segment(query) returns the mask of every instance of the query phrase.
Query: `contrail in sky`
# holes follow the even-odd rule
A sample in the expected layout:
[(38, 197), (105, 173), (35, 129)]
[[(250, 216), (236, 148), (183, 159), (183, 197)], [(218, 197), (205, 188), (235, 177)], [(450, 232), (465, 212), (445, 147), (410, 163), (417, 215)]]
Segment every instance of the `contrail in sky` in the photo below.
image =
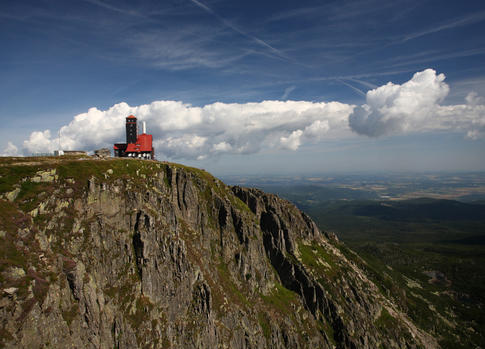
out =
[(426, 30), (419, 32), (413, 33), (406, 36), (401, 41), (404, 42), (424, 36), (430, 34), (438, 32), (443, 30), (450, 29), (457, 27), (464, 26), (475, 23), (485, 20), (485, 11), (482, 11), (469, 16), (463, 17), (459, 19), (449, 23), (445, 24)]
[(275, 48), (266, 42), (256, 37), (249, 34), (233, 25), (232, 23), (223, 18), (210, 8), (204, 4), (197, 0), (189, 0), (194, 4), (215, 17), (222, 23), (227, 27), (247, 38), (266, 48), (270, 50), (279, 56), (289, 60), (289, 57), (279, 50)]
[(145, 18), (147, 17), (135, 11), (131, 11), (122, 9), (120, 8), (101, 1), (95, 0), (84, 0), (84, 1), (101, 7), (117, 12), (127, 15), (136, 17)]
[(336, 79), (336, 81), (337, 81), (348, 87), (352, 89), (359, 94), (365, 97), (366, 95), (366, 93), (350, 84), (346, 82), (339, 79)]
[(359, 83), (363, 85), (372, 89), (374, 89), (378, 87), (377, 85), (370, 83), (369, 82), (354, 78), (349, 78), (349, 80)]

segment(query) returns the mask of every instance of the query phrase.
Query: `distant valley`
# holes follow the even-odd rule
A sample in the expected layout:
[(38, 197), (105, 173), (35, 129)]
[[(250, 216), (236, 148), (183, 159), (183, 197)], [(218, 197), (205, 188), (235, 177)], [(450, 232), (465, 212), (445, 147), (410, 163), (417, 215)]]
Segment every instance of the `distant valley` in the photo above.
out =
[(470, 172), (468, 173), (392, 173), (388, 174), (380, 173), (362, 173), (348, 174), (336, 173), (301, 176), (221, 176), (226, 183), (257, 187), (271, 192), (275, 192), (288, 197), (297, 198), (302, 202), (308, 199), (308, 204), (312, 205), (321, 201), (338, 200), (372, 199), (399, 200), (427, 197), (428, 198), (456, 200), (466, 202), (485, 200), (485, 172)]

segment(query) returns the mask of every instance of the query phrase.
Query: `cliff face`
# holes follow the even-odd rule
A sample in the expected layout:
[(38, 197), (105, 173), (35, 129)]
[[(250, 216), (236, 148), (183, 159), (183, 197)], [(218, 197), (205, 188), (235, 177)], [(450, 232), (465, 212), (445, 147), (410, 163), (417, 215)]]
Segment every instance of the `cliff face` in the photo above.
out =
[(0, 293), (0, 346), (14, 348), (75, 348), (318, 348), (437, 347), (434, 339), (418, 329), (379, 290), (351, 260), (357, 256), (342, 253), (343, 245), (332, 235), (320, 232), (310, 218), (286, 201), (254, 189), (227, 186), (204, 171), (178, 165), (125, 159), (111, 160), (50, 160), (6, 159), (0, 165)]

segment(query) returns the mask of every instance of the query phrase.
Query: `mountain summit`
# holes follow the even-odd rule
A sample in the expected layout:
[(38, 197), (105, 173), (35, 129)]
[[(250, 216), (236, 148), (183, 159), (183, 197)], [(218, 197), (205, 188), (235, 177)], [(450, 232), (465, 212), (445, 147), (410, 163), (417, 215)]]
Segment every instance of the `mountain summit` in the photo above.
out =
[(338, 241), (334, 234), (320, 232), (313, 221), (289, 202), (256, 189), (228, 186), (205, 171), (180, 165), (130, 159), (101, 160), (54, 158), (3, 158), (0, 164), (0, 278), (1, 284), (0, 315), (0, 346), (11, 348), (308, 348), (432, 348), (438, 346), (434, 338), (422, 331), (388, 299), (354, 262), (360, 258)]

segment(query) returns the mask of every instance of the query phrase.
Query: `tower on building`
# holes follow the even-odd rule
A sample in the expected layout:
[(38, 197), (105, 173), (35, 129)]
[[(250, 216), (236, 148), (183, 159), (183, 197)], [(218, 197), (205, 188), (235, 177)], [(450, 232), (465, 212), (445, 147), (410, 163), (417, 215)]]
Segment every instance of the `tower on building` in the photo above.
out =
[(154, 149), (152, 144), (153, 138), (151, 134), (146, 134), (146, 125), (143, 121), (143, 133), (138, 135), (137, 118), (133, 115), (131, 115), (126, 118), (126, 143), (118, 143), (114, 144), (114, 157), (127, 157), (147, 159), (155, 159), (155, 154)]
[(138, 131), (137, 133), (137, 118), (133, 115), (131, 115), (126, 118), (126, 143), (128, 144), (132, 143), (136, 143)]

